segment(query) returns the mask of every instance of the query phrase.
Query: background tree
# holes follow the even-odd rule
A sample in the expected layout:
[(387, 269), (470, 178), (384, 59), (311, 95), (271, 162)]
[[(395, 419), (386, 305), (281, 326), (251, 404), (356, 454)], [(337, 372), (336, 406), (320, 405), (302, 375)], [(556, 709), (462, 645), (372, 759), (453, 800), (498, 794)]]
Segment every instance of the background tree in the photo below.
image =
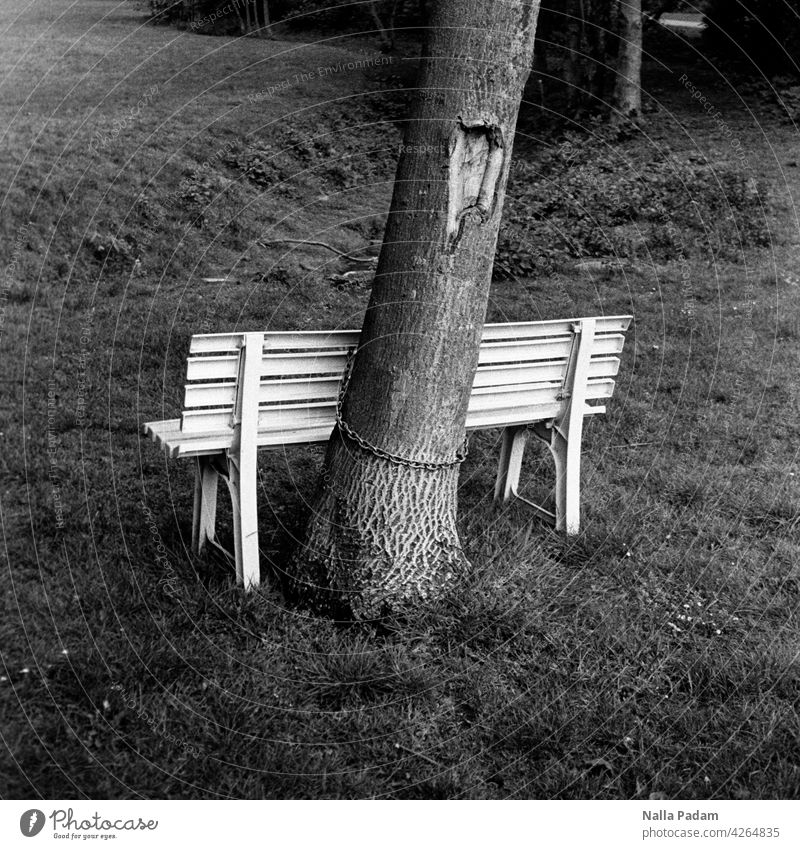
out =
[(539, 0), (440, 0), (432, 5), (415, 104), (399, 159), (394, 192), (374, 285), (341, 411), (343, 423), (332, 433), (305, 537), (290, 564), (289, 585), (320, 607), (345, 610), (361, 619), (437, 596), (468, 567), (456, 530), (456, 491), (465, 417), (479, 349), (519, 105), (532, 60)]
[(239, 17), (241, 34), (255, 34), (263, 38), (272, 36), (269, 29), (270, 17), (267, 0), (239, 0), (235, 5), (236, 11)]
[(395, 20), (400, 0), (385, 0), (382, 3), (377, 0), (373, 0), (369, 3), (370, 13), (378, 30), (380, 42), (382, 50), (388, 52), (394, 49), (395, 43)]
[(614, 47), (615, 4), (596, 0), (569, 0), (562, 7), (562, 30), (556, 30), (556, 42), (562, 45), (562, 76), (567, 88), (566, 95), (566, 114), (573, 116), (586, 112), (596, 112), (601, 109), (610, 90), (613, 77), (613, 62), (609, 64), (610, 40)]
[(627, 120), (638, 120), (641, 116), (641, 79), (642, 57), (642, 35), (643, 25), (641, 0), (619, 0), (619, 32), (612, 123), (618, 124)]
[(645, 23), (657, 28), (656, 20), (668, 8), (672, 10), (685, 4), (657, 0), (616, 0), (612, 2), (597, 0), (567, 0), (563, 3), (543, 5), (537, 32), (536, 67), (545, 79), (560, 79), (565, 88), (563, 114), (573, 117), (588, 113), (610, 113), (614, 124), (628, 118), (641, 118), (641, 70)]

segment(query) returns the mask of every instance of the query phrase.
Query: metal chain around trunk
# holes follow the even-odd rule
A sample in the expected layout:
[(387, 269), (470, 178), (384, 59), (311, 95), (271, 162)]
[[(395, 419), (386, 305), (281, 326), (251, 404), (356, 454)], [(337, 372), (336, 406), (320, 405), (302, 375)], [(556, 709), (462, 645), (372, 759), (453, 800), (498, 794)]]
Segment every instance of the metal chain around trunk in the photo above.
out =
[(349, 348), (345, 367), (342, 377), (336, 407), (336, 424), (340, 431), (366, 451), (380, 458), (396, 464), (420, 469), (433, 470), (448, 468), (459, 465), (464, 462), (468, 454), (468, 438), (465, 437), (462, 447), (457, 451), (453, 460), (440, 462), (424, 461), (403, 457), (380, 448), (370, 443), (349, 425), (342, 417), (342, 408), (345, 395), (348, 387), (357, 348)]

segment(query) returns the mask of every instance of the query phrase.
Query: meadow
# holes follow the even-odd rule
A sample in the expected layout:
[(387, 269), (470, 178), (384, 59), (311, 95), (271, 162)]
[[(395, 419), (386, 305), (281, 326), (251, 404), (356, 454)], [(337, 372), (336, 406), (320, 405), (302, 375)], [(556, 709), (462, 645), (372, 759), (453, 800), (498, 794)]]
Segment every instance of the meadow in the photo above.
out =
[[(369, 273), (329, 250), (280, 240), (322, 240), (345, 252), (374, 252), (382, 234), (416, 61), (411, 50), (382, 57), (371, 37), (282, 33), (274, 40), (206, 36), (148, 25), (132, 3), (82, 0), (67, 6), (14, 0), (0, 42), (0, 104), (3, 110), (0, 329), (3, 397), (0, 730), (0, 794), (5, 798), (796, 798), (800, 792), (800, 381), (800, 247), (797, 127), (769, 86), (717, 69), (692, 50), (668, 47), (645, 63), (646, 119), (642, 129), (612, 138), (598, 122), (560, 117), (558, 100), (523, 104), (488, 319), (498, 321), (633, 313), (616, 392), (606, 415), (588, 423), (584, 439), (582, 531), (566, 541), (518, 506), (498, 510), (491, 503), (500, 432), (474, 435), (460, 484), (460, 529), (474, 569), (467, 584), (415, 618), (355, 626), (287, 606), (274, 580), (304, 523), (323, 449), (262, 452), (259, 468), (262, 589), (244, 596), (224, 564), (191, 554), (192, 463), (167, 461), (139, 436), (142, 422), (179, 414), (188, 338), (194, 333), (232, 330), (358, 327), (369, 295)], [(522, 470), (527, 494), (545, 500), (552, 485), (552, 465), (534, 448)]]

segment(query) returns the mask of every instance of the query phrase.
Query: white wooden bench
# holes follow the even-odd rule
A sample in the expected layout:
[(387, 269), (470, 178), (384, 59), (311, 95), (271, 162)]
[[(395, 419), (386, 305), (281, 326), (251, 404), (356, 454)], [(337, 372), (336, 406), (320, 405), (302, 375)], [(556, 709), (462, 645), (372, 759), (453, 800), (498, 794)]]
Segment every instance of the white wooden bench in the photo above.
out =
[[(336, 421), (336, 401), (349, 352), (358, 346), (359, 330), (338, 331), (252, 332), (194, 335), (190, 343), (182, 418), (145, 423), (142, 430), (171, 456), (197, 458), (192, 540), (193, 550), (201, 553), (208, 543), (220, 549), (215, 533), (218, 477), (225, 478), (233, 504), (235, 555), (237, 580), (247, 589), (259, 584), (259, 558), (257, 516), (257, 449), (327, 442)], [(580, 520), (580, 452), (584, 416), (606, 412), (602, 402), (612, 397), (625, 335), (631, 315), (550, 321), (485, 325), (466, 421), (467, 430), (504, 427), (495, 492), (495, 500), (521, 499), (566, 534), (578, 533)], [(531, 432), (547, 444), (556, 462), (555, 513), (521, 497), (517, 490), (526, 438)]]

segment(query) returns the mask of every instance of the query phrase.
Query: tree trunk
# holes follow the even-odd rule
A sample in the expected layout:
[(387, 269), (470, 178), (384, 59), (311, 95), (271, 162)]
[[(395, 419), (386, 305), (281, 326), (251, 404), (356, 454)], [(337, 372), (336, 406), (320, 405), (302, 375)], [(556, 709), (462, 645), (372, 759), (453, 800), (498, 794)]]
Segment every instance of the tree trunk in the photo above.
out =
[(583, 4), (577, 0), (572, 0), (566, 7), (566, 53), (563, 69), (563, 77), (566, 88), (566, 104), (568, 114), (577, 116), (586, 100), (585, 79), (585, 70), (588, 57), (584, 54), (585, 40), (582, 36), (586, 24), (583, 18)]
[(242, 0), (242, 2), (236, 4), (236, 10), (240, 26), (240, 32), (243, 36), (247, 34), (246, 9), (248, 0)]
[(546, 47), (540, 40), (536, 46), (536, 51), (533, 62), (533, 72), (535, 76), (538, 101), (538, 106), (543, 109), (545, 104), (544, 79), (548, 75), (549, 71), (546, 52)]
[(563, 76), (567, 94), (566, 112), (571, 118), (579, 117), (587, 112), (596, 113), (602, 108), (615, 82), (615, 73), (608, 67), (610, 63), (609, 55), (616, 54), (612, 31), (615, 11), (619, 6), (595, 0), (567, 0), (564, 13), (566, 21), (565, 61), (563, 67)]
[(333, 431), (305, 535), (289, 566), (288, 588), (320, 608), (368, 619), (438, 596), (468, 567), (456, 530), (456, 490), (465, 419), (488, 300), (490, 280), (520, 99), (531, 65), (539, 0), (440, 0), (432, 5), (415, 105), (401, 150), (391, 207), (373, 289), (341, 411), (342, 423)]
[(628, 120), (638, 121), (641, 116), (641, 77), (642, 55), (642, 17), (641, 0), (620, 0), (619, 4), (621, 19), (614, 102), (616, 110), (613, 123), (618, 125)]
[(607, 32), (607, 21), (610, 16), (602, 8), (602, 3), (599, 13), (596, 5), (592, 4), (592, 22), (589, 30), (591, 37), (591, 44), (590, 53), (592, 57), (587, 67), (588, 73), (588, 90), (593, 98), (592, 111), (596, 111), (599, 104), (604, 103), (606, 98), (607, 66), (608, 49), (606, 36)]
[(377, 0), (371, 0), (369, 5), (371, 14), (378, 30), (381, 49), (384, 52), (391, 52), (394, 48), (394, 24), (396, 1), (392, 0), (390, 7), (387, 11), (388, 21), (385, 26), (378, 11), (378, 7)]
[(254, 0), (245, 0), (244, 7), (245, 7), (246, 23), (246, 34), (248, 35), (252, 32), (253, 26)]

